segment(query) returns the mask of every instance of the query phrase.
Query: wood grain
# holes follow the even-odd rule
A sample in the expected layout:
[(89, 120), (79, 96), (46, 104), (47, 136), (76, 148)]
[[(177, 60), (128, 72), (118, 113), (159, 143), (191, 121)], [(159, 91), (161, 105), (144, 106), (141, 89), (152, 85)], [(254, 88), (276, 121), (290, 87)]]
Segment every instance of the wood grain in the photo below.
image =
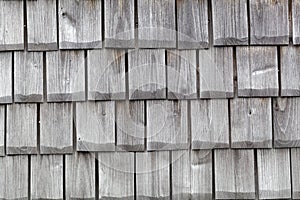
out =
[(31, 184), (31, 199), (34, 200), (46, 199), (53, 200), (63, 200), (63, 155), (38, 155), (36, 156), (31, 156), (31, 180), (30, 178)]
[(292, 185), (292, 199), (300, 199), (300, 181), (299, 183), (300, 177), (300, 173), (299, 169), (300, 165), (300, 149), (298, 148), (292, 148), (291, 151), (291, 167)]
[(259, 198), (262, 199), (286, 199), (291, 198), (291, 191), (290, 168), (290, 160), (289, 149), (262, 149), (257, 151), (258, 178)]
[(254, 163), (254, 150), (227, 150), (216, 150), (214, 160), (215, 158), (215, 180), (216, 186), (215, 185), (216, 194), (216, 199), (255, 199), (255, 186)]
[(12, 95), (13, 91), (12, 87), (13, 83), (12, 76), (13, 67), (12, 60), (12, 53), (10, 52), (3, 52), (5, 53), (0, 53), (0, 104), (12, 103)]
[(56, 12), (57, 14), (56, 5), (56, 0), (29, 0), (26, 2), (27, 16), (27, 35), (28, 51), (39, 51), (56, 50), (58, 49), (57, 38), (57, 23)]
[(238, 96), (248, 97), (250, 96), (255, 97), (259, 97), (278, 96), (279, 92), (278, 73), (278, 68), (277, 51), (276, 47), (237, 47), (236, 51), (237, 65), (238, 89)]
[(59, 9), (58, 13), (59, 17), (59, 45), (60, 49), (91, 49), (102, 48), (102, 27), (101, 6), (102, 8), (101, 0), (86, 0), (82, 1), (68, 0), (59, 0)]
[(248, 45), (248, 21), (247, 4), (247, 0), (213, 0), (212, 3), (213, 30), (213, 37), (214, 45)]
[(292, 22), (293, 44), (300, 44), (300, 1), (298, 0), (293, 0), (292, 3)]
[(218, 99), (214, 100), (195, 100), (191, 101), (191, 136), (192, 144), (191, 142), (192, 149), (204, 149), (225, 148), (229, 148), (229, 129), (228, 100)]
[(84, 55), (84, 51), (55, 51), (53, 52), (47, 52), (46, 56), (47, 82), (47, 101), (50, 102), (81, 101), (85, 101), (85, 78)]
[(272, 117), (271, 98), (237, 98), (230, 101), (231, 125), (231, 148), (272, 148)]
[(3, 105), (1, 105), (0, 108), (0, 156), (5, 156), (5, 119), (6, 115), (5, 117), (6, 107)]
[(73, 152), (73, 107), (71, 103), (45, 103), (40, 105), (40, 154), (65, 154)]
[(88, 65), (88, 100), (118, 100), (125, 99), (126, 92), (125, 75), (125, 51), (121, 50), (114, 50), (105, 49), (101, 50), (89, 50), (87, 59)]
[(167, 95), (168, 99), (197, 99), (197, 73), (196, 54), (196, 50), (175, 50), (173, 51), (168, 51), (167, 54)]
[(15, 52), (14, 57), (14, 102), (43, 102), (44, 99), (43, 94), (43, 53), (39, 52), (22, 52), (18, 51), (20, 52)]
[(208, 0), (177, 0), (177, 20), (178, 42), (178, 49), (191, 49), (208, 48), (209, 44), (208, 24), (209, 24), (208, 19)]

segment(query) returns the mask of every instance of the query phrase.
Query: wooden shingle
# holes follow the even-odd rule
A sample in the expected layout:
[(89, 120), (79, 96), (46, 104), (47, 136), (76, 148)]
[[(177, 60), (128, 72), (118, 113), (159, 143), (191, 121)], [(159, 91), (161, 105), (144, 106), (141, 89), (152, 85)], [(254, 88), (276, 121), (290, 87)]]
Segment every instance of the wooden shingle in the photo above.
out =
[(299, 172), (300, 164), (300, 149), (298, 148), (292, 148), (291, 151), (291, 161), (292, 169), (291, 167), (292, 183), (292, 198), (295, 199), (300, 199), (300, 170)]
[(300, 44), (300, 1), (298, 0), (293, 0), (292, 3), (292, 24), (293, 40), (293, 44)]
[(12, 103), (13, 83), (12, 76), (13, 66), (12, 53), (10, 52), (2, 52), (4, 53), (0, 53), (0, 104)]
[(5, 154), (5, 111), (6, 109), (4, 105), (1, 105), (0, 108), (0, 156), (4, 156)]

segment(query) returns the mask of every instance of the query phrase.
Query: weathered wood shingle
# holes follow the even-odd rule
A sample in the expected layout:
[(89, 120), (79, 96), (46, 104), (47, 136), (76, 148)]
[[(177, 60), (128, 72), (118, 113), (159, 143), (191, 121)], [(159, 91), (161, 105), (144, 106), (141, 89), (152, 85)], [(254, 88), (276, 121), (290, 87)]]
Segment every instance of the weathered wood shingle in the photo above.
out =
[(298, 148), (292, 148), (291, 151), (291, 168), (292, 186), (292, 198), (295, 199), (300, 199), (300, 170), (299, 172), (300, 164), (300, 149)]
[(13, 66), (12, 53), (10, 52), (2, 52), (4, 53), (0, 53), (0, 104), (12, 103), (12, 96), (13, 90), (12, 85), (13, 87), (12, 72)]
[(300, 44), (300, 1), (298, 0), (293, 0), (292, 3), (292, 21), (293, 37), (293, 44)]
[(6, 127), (5, 123), (5, 121), (6, 113), (5, 115), (6, 107), (3, 105), (1, 105), (0, 108), (0, 156), (4, 156), (5, 154), (5, 125)]

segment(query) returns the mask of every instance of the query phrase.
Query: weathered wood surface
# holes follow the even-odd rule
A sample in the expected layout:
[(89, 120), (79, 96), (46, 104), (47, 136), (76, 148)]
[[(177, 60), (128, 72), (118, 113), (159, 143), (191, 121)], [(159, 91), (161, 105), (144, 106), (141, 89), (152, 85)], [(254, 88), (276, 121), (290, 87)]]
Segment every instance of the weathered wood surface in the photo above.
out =
[(138, 48), (176, 48), (175, 12), (175, 0), (153, 0), (151, 1), (137, 1), (138, 7)]
[(56, 5), (57, 0), (26, 0), (27, 18), (27, 43), (29, 51), (39, 51), (56, 50), (58, 49), (57, 38), (57, 23), (56, 12), (57, 14)]
[(215, 100), (195, 100), (191, 101), (191, 145), (192, 149), (204, 149), (225, 148), (229, 148), (229, 123), (228, 104), (228, 100), (217, 99)]
[(4, 157), (0, 157), (0, 186), (1, 184), (0, 191), (0, 199), (7, 200), (13, 200), (11, 199), (19, 200), (23, 200), (28, 199), (28, 180), (29, 176), (28, 171), (28, 156), (8, 156)]
[(300, 170), (299, 172), (300, 164), (300, 149), (298, 148), (292, 148), (291, 151), (291, 165), (292, 187), (292, 198), (295, 199), (300, 199)]
[(102, 9), (101, 0), (86, 0), (82, 1), (66, 0), (58, 0), (59, 6), (59, 45), (60, 49), (89, 49), (102, 48), (102, 18), (101, 13)]
[(73, 108), (72, 103), (45, 103), (40, 105), (40, 154), (64, 154), (73, 152)]
[(90, 200), (95, 198), (95, 162), (96, 158), (94, 153), (75, 153), (72, 155), (67, 155), (66, 158), (65, 172), (66, 174), (66, 200), (76, 200), (74, 199)]
[(231, 127), (231, 148), (272, 148), (272, 117), (271, 98), (238, 98), (236, 99), (230, 100)]
[(0, 156), (4, 156), (5, 154), (5, 126), (6, 128), (5, 123), (6, 113), (5, 115), (6, 107), (3, 105), (1, 105), (0, 108)]
[(198, 151), (191, 151), (191, 199), (194, 200), (203, 199), (208, 200), (212, 200), (213, 198), (213, 177), (212, 156), (212, 151), (205, 150), (202, 150)]
[(105, 22), (105, 47), (110, 48), (135, 48), (135, 37), (134, 8), (134, 0), (121, 0), (117, 1), (113, 0), (107, 0), (104, 2)]
[(191, 49), (208, 48), (209, 39), (208, 28), (208, 0), (177, 0), (177, 20), (178, 42), (178, 49)]
[(231, 150), (216, 150), (214, 160), (215, 158), (215, 193), (216, 199), (255, 199), (255, 186), (254, 163), (254, 150)]
[(145, 112), (144, 107), (145, 109), (144, 101), (116, 101), (116, 120), (117, 142), (117, 147), (119, 151), (144, 151), (145, 147), (145, 141), (144, 143), (145, 135)]
[(62, 200), (63, 198), (63, 155), (38, 155), (36, 156), (31, 156), (31, 174), (30, 172), (31, 180), (31, 200), (37, 200), (43, 199)]
[(85, 78), (84, 55), (84, 51), (55, 51), (53, 52), (47, 52), (46, 56), (47, 80), (47, 102), (76, 101), (85, 101)]
[(105, 49), (101, 50), (92, 50), (88, 51), (88, 96), (88, 100), (116, 100), (125, 99), (126, 92), (125, 75), (125, 51), (121, 50), (114, 50)]
[(14, 53), (14, 102), (43, 102), (44, 99), (43, 94), (43, 53), (39, 52), (23, 52), (19, 51)]
[(13, 67), (12, 60), (12, 53), (10, 52), (6, 52), (4, 53), (0, 53), (0, 104), (12, 103), (12, 92), (13, 94), (12, 87), (13, 83), (12, 76)]
[(147, 150), (172, 150), (187, 149), (189, 148), (188, 133), (188, 101), (161, 101), (157, 100), (155, 101), (147, 101)]
[(288, 18), (289, 13), (288, 8), (288, 0), (249, 0), (250, 18), (250, 44), (270, 45), (274, 45), (289, 44), (289, 22)]
[(6, 146), (6, 154), (37, 154), (37, 104), (13, 104), (11, 105), (7, 105), (7, 123)]
[(165, 50), (129, 50), (128, 61), (129, 97), (129, 99), (166, 99), (166, 77), (165, 54)]
[(0, 17), (1, 21), (0, 26), (0, 51), (17, 50), (23, 50), (24, 48), (24, 24), (23, 1), (15, 0), (0, 0)]
[(292, 22), (293, 44), (300, 44), (300, 1), (298, 0), (293, 0), (292, 3)]
[(277, 51), (276, 47), (255, 47), (237, 47), (236, 51), (237, 65), (238, 89), (238, 96), (245, 96), (247, 97), (252, 96), (256, 97), (265, 96), (279, 96), (278, 69), (278, 64)]
[[(134, 154), (126, 152), (116, 153), (98, 153), (99, 173), (99, 200), (114, 199), (120, 199), (133, 200), (134, 198)], [(145, 183), (143, 179), (142, 185)], [(139, 163), (143, 165), (145, 163)]]
[(136, 153), (136, 198), (140, 200), (154, 199), (158, 199), (169, 200), (170, 198), (170, 170), (169, 166), (170, 162), (170, 156), (168, 151), (158, 151), (154, 152), (150, 152)]
[(289, 149), (266, 149), (262, 150), (257, 150), (258, 179), (259, 199), (287, 199), (291, 198), (291, 191), (290, 168), (290, 160)]
[(175, 50), (173, 51), (168, 51), (167, 54), (167, 95), (168, 99), (197, 99), (197, 73), (196, 54), (196, 50)]
[(115, 101), (109, 101), (101, 102), (97, 102), (86, 102), (76, 103), (76, 125), (77, 141), (77, 145), (76, 149), (79, 151), (115, 151)]
[(200, 98), (229, 98), (233, 97), (233, 91), (234, 93), (233, 84), (233, 47), (217, 47), (215, 48), (213, 47), (208, 50), (199, 50), (199, 66), (200, 82), (199, 80), (200, 88)]

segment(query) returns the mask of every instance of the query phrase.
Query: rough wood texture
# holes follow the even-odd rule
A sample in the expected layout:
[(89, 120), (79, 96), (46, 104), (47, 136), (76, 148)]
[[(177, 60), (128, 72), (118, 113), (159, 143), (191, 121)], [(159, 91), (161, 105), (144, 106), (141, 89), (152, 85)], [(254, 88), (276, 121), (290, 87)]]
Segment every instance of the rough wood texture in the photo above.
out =
[(66, 165), (65, 169), (66, 175), (66, 200), (73, 200), (77, 199), (86, 200), (90, 200), (95, 198), (95, 153), (75, 153), (72, 155), (66, 155)]
[(300, 44), (300, 1), (298, 0), (293, 0), (292, 3), (292, 18), (293, 40), (293, 44)]
[(84, 55), (84, 51), (55, 51), (53, 52), (47, 52), (46, 58), (47, 78), (47, 102), (74, 101), (85, 101), (85, 78)]
[(43, 94), (43, 53), (35, 52), (15, 52), (14, 57), (14, 102), (43, 102), (44, 99)]
[(277, 51), (276, 47), (237, 47), (236, 51), (237, 63), (238, 90), (238, 96), (274, 96), (278, 96), (279, 92), (278, 73), (278, 68)]
[(150, 152), (136, 153), (136, 198), (140, 200), (161, 199), (166, 200), (170, 200), (170, 171), (169, 167), (170, 161), (170, 156), (168, 151), (161, 151), (159, 152)]
[(272, 119), (271, 98), (238, 98), (236, 99), (230, 100), (231, 126), (231, 148), (272, 148)]
[(5, 156), (5, 106), (2, 106), (1, 104), (0, 109), (0, 156)]
[(199, 50), (199, 63), (200, 85), (200, 98), (229, 98), (233, 97), (234, 90), (233, 87), (233, 47), (225, 47), (213, 48), (213, 47), (208, 50)]
[(5, 200), (23, 200), (28, 199), (28, 177), (29, 179), (28, 170), (28, 156), (7, 156), (5, 157), (0, 157), (0, 186), (1, 184), (0, 191), (0, 199)]
[(129, 95), (129, 99), (166, 99), (166, 77), (165, 54), (165, 50), (129, 50), (128, 61)]
[(40, 200), (42, 199), (47, 200), (63, 200), (63, 155), (38, 155), (36, 156), (31, 156), (31, 200)]
[(15, 0), (0, 0), (0, 17), (1, 21), (0, 26), (0, 51), (17, 50), (23, 50), (24, 48), (24, 28), (23, 5), (23, 1)]
[(253, 150), (216, 150), (214, 160), (215, 158), (215, 178), (216, 186), (215, 185), (216, 194), (215, 192), (216, 199), (255, 199), (255, 186), (254, 163), (254, 154)]
[(77, 145), (76, 149), (79, 151), (115, 151), (115, 105), (114, 101), (108, 101), (106, 102), (84, 102), (76, 104), (76, 119)]
[(40, 154), (64, 154), (73, 152), (73, 108), (71, 103), (45, 103), (40, 105)]
[(212, 181), (213, 179), (212, 156), (212, 152), (207, 150), (201, 150), (199, 151), (191, 151), (191, 199), (194, 200), (203, 199), (207, 200), (211, 200), (213, 199), (212, 195), (213, 193), (212, 189), (213, 185)]
[(291, 192), (290, 169), (290, 160), (289, 149), (272, 149), (268, 150), (258, 150), (257, 153), (258, 176), (259, 198), (262, 199), (286, 199), (291, 198)]
[(125, 99), (126, 92), (125, 75), (125, 51), (121, 50), (114, 50), (105, 49), (101, 50), (92, 50), (88, 51), (88, 96), (88, 100), (116, 100)]
[(138, 31), (138, 44), (139, 48), (176, 48), (176, 41), (175, 18), (175, 0), (153, 0), (149, 1), (137, 1), (138, 7), (138, 24), (139, 26)]
[(11, 105), (7, 105), (7, 125), (6, 146), (6, 150), (7, 154), (37, 154), (37, 104), (13, 104)]
[(228, 100), (222, 100), (216, 99), (218, 100), (197, 100), (191, 101), (191, 134), (192, 142), (191, 140), (192, 149), (204, 149), (225, 148), (229, 148), (229, 125), (228, 104)]
[[(6, 53), (0, 53), (0, 104), (12, 103), (12, 84), (13, 82), (12, 77), (12, 71), (13, 66), (12, 61), (12, 53), (8, 52), (4, 52)], [(0, 1), (1, 2), (4, 0)]]
[(250, 12), (250, 42), (251, 44), (274, 45), (289, 44), (289, 37), (288, 4), (288, 0), (249, 0)]
[(27, 26), (28, 50), (39, 51), (55, 50), (58, 48), (57, 39), (57, 25), (56, 12), (57, 14), (56, 5), (57, 0), (26, 0), (27, 16)]
[(208, 0), (177, 0), (177, 18), (178, 40), (178, 49), (191, 49), (208, 48), (209, 39), (208, 28)]
[(212, 3), (213, 30), (213, 35), (214, 45), (248, 45), (248, 28), (247, 5), (247, 0), (213, 0)]
[[(133, 200), (134, 198), (134, 153), (123, 152), (125, 153), (98, 153), (99, 171), (99, 200), (116, 199), (120, 199)], [(144, 180), (143, 183), (144, 185)]]
[(168, 99), (197, 99), (197, 73), (196, 54), (196, 50), (183, 50), (181, 51), (175, 50), (173, 51), (168, 51), (167, 56), (167, 88), (168, 92), (167, 93)]
[(187, 101), (147, 101), (147, 150), (172, 150), (187, 149), (189, 148), (188, 135), (188, 113), (187, 115), (188, 106)]
[(291, 167), (292, 183), (292, 198), (295, 199), (300, 199), (300, 170), (299, 172), (300, 164), (300, 149), (298, 148), (292, 148), (291, 151), (291, 161), (292, 169)]
[(101, 4), (102, 0), (86, 0), (82, 1), (68, 0), (58, 0), (59, 6), (59, 45), (60, 49), (93, 49), (102, 47), (102, 29)]
[(121, 0), (117, 1), (113, 0), (107, 0), (104, 2), (105, 10), (104, 8), (105, 16), (105, 47), (112, 48), (135, 48), (135, 32), (134, 27), (135, 29), (134, 16), (134, 0)]
[(117, 144), (118, 150), (123, 151), (144, 151), (145, 147), (144, 141), (145, 137), (145, 122), (144, 101), (117, 101), (116, 104), (116, 122), (117, 140)]

